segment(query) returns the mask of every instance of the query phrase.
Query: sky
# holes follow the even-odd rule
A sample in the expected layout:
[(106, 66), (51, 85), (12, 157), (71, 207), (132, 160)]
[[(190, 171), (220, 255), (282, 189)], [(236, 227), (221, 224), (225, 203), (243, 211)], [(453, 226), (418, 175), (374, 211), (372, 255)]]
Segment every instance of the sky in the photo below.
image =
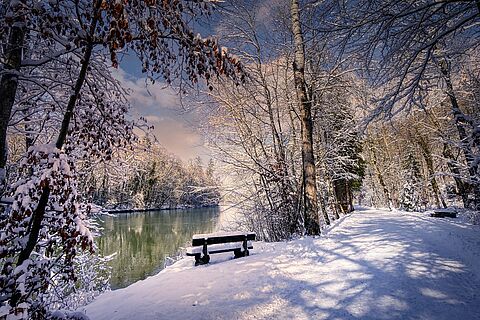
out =
[(203, 137), (195, 128), (198, 122), (194, 113), (186, 111), (181, 105), (178, 94), (171, 88), (164, 86), (159, 82), (146, 85), (146, 80), (140, 71), (141, 69), (140, 64), (136, 57), (127, 56), (120, 62), (120, 67), (113, 72), (116, 79), (121, 83), (123, 87), (129, 89), (129, 100), (132, 106), (131, 115), (135, 120), (144, 117), (149, 125), (154, 127), (153, 133), (162, 145), (170, 152), (178, 156), (183, 160), (187, 160), (199, 156), (205, 160), (210, 158), (209, 150), (205, 147)]
[[(153, 132), (162, 145), (170, 152), (175, 154), (183, 160), (187, 160), (199, 156), (206, 162), (211, 156), (202, 136), (195, 128), (200, 121), (193, 112), (186, 112), (180, 103), (179, 97), (173, 89), (167, 88), (160, 83), (146, 85), (140, 62), (134, 55), (125, 54), (120, 61), (120, 67), (114, 71), (115, 78), (120, 81), (124, 88), (130, 89), (130, 95), (129, 99), (132, 106), (131, 114), (135, 120), (142, 116), (147, 119), (149, 125), (155, 126)], [(194, 25), (195, 32), (200, 32), (203, 36), (214, 35), (218, 33), (217, 29), (221, 24), (221, 19), (216, 10), (211, 17), (201, 21), (197, 21)], [(282, 0), (262, 0), (261, 5), (257, 3), (259, 19), (265, 23), (272, 18), (270, 12), (274, 6), (281, 4)]]

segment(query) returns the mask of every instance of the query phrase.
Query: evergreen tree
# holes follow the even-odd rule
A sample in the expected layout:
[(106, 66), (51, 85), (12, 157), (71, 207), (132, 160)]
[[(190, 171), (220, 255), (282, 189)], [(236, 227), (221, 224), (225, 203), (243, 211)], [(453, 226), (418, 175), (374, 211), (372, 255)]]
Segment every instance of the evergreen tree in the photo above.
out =
[(419, 164), (411, 151), (407, 156), (405, 162), (404, 176), (404, 180), (403, 191), (401, 201), (401, 209), (408, 211), (415, 211), (419, 209), (420, 201), (420, 189), (422, 183)]

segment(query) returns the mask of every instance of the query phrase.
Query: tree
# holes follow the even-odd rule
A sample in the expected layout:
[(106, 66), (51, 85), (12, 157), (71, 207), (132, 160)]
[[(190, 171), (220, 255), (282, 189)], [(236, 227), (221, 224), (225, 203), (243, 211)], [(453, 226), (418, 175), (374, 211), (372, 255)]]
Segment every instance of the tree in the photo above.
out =
[[(117, 52), (123, 48), (128, 48), (136, 53), (142, 62), (144, 69), (152, 79), (157, 75), (163, 77), (168, 84), (177, 79), (196, 83), (201, 78), (208, 79), (224, 74), (238, 80), (243, 77), (241, 65), (218, 46), (215, 40), (195, 36), (189, 25), (188, 15), (194, 18), (206, 10), (205, 2), (194, 3), (186, 1), (136, 1), (128, 2), (106, 1), (69, 1), (40, 3), (27, 1), (10, 1), (11, 6), (3, 7), (2, 28), (9, 36), (5, 51), (1, 51), (8, 59), (2, 59), (0, 92), (6, 96), (6, 105), (2, 105), (3, 119), (10, 119), (18, 93), (18, 80), (33, 81), (41, 86), (56, 77), (47, 70), (57, 65), (68, 70), (74, 64), (75, 75), (51, 92), (52, 99), (67, 100), (62, 106), (60, 126), (54, 131), (57, 136), (54, 146), (50, 144), (31, 147), (23, 165), (22, 179), (11, 186), (14, 203), (2, 225), (1, 247), (2, 271), (2, 302), (8, 301), (10, 308), (5, 313), (21, 314), (25, 317), (44, 317), (49, 306), (37, 302), (54, 281), (50, 272), (55, 266), (66, 281), (75, 281), (73, 263), (78, 245), (83, 249), (92, 248), (92, 239), (83, 221), (89, 209), (82, 209), (78, 203), (81, 199), (76, 190), (76, 175), (73, 163), (78, 154), (98, 156), (98, 145), (103, 157), (111, 155), (111, 142), (118, 141), (116, 126), (122, 125), (124, 112), (113, 113), (112, 121), (91, 135), (93, 126), (98, 124), (90, 118), (92, 110), (101, 110), (113, 105), (108, 102), (108, 87), (101, 82), (110, 76), (93, 62), (97, 56), (103, 57), (102, 45), (109, 49), (111, 64), (118, 65)], [(2, 159), (5, 159), (7, 122), (3, 121), (0, 125)], [(39, 50), (30, 54), (33, 59), (21, 59), (24, 47)], [(43, 39), (37, 48), (28, 46), (30, 39)], [(29, 35), (19, 36), (23, 29), (26, 24)], [(12, 24), (5, 22), (12, 19), (26, 19)], [(35, 79), (27, 73), (33, 70), (39, 76)], [(27, 166), (38, 169), (29, 175)], [(105, 65), (106, 59), (98, 61), (100, 66)], [(112, 139), (100, 140), (112, 134)], [(53, 259), (58, 253), (62, 259)], [(12, 65), (4, 65), (3, 60)], [(131, 127), (123, 127), (128, 132)], [(72, 119), (76, 120), (72, 127)]]
[[(196, 83), (201, 76), (208, 81), (212, 77), (219, 74), (226, 74), (233, 77), (241, 68), (237, 61), (223, 52), (214, 39), (204, 39), (195, 35), (190, 28), (188, 16), (203, 15), (208, 8), (202, 1), (196, 3), (181, 1), (165, 1), (158, 4), (154, 1), (135, 1), (126, 3), (113, 1), (70, 1), (38, 3), (35, 1), (26, 0), (22, 1), (11, 1), (2, 8), (5, 14), (2, 18), (2, 35), (9, 35), (6, 40), (6, 48), (2, 53), (1, 79), (2, 105), (2, 122), (0, 122), (0, 147), (1, 155), (0, 168), (4, 169), (6, 161), (6, 131), (17, 92), (19, 75), (28, 79), (27, 69), (34, 67), (41, 67), (64, 56), (74, 54), (78, 56), (81, 66), (72, 91), (69, 97), (56, 147), (61, 147), (65, 140), (75, 105), (85, 80), (94, 48), (104, 46), (110, 51), (111, 62), (115, 67), (118, 63), (117, 52), (127, 48), (136, 53), (142, 62), (143, 70), (153, 79), (159, 76), (164, 78), (167, 83), (179, 78)], [(36, 59), (22, 60), (23, 49), (30, 39), (43, 38), (42, 44), (51, 50), (43, 53)], [(25, 39), (25, 29), (28, 25), (29, 33)]]
[[(364, 75), (371, 85), (382, 91), (375, 99), (375, 107), (368, 120), (383, 117), (390, 119), (397, 115), (404, 115), (415, 107), (424, 109), (429, 95), (439, 88), (448, 97), (453, 121), (456, 128), (468, 174), (463, 180), (464, 191), (471, 194), (473, 199), (471, 206), (477, 208), (479, 195), (476, 157), (474, 143), (475, 139), (468, 134), (475, 126), (459, 105), (454, 83), (454, 74), (462, 64), (467, 63), (468, 57), (475, 52), (478, 39), (478, 25), (480, 7), (476, 1), (435, 1), (431, 0), (413, 1), (339, 1), (333, 0), (320, 3), (318, 9), (324, 19), (318, 28), (320, 32), (334, 33), (337, 40), (335, 44), (342, 55), (350, 56), (355, 63), (361, 63)], [(457, 66), (452, 68), (452, 62)]]
[[(209, 144), (215, 149), (218, 162), (229, 175), (228, 179), (236, 186), (230, 191), (230, 200), (242, 204), (239, 211), (244, 215), (247, 227), (258, 232), (258, 236), (268, 241), (272, 241), (290, 238), (294, 235), (304, 233), (303, 214), (301, 214), (301, 173), (296, 169), (301, 166), (299, 144), (296, 135), (299, 130), (298, 112), (290, 93), (293, 87), (291, 80), (291, 57), (290, 50), (282, 53), (278, 46), (290, 35), (287, 19), (278, 20), (286, 25), (272, 24), (261, 17), (258, 13), (263, 3), (253, 1), (246, 4), (241, 1), (231, 1), (222, 6), (222, 12), (225, 16), (219, 28), (223, 41), (227, 42), (232, 52), (242, 60), (249, 76), (249, 81), (237, 87), (233, 86), (230, 81), (219, 81), (202, 104), (202, 109), (208, 122), (204, 124)], [(284, 13), (289, 14), (281, 4), (277, 5), (272, 13), (281, 18)], [(266, 29), (274, 31), (265, 34)]]
[(420, 170), (419, 165), (414, 156), (413, 153), (410, 152), (405, 160), (404, 167), (405, 165), (404, 174), (404, 182), (401, 201), (400, 205), (403, 210), (410, 211), (417, 211), (420, 206), (420, 196), (418, 191), (421, 187)]
[[(8, 39), (2, 53), (2, 64), (0, 68), (0, 95), (2, 98), (0, 101), (0, 178), (0, 198), (6, 186), (6, 175), (5, 168), (7, 160), (7, 147), (6, 143), (7, 135), (7, 128), (18, 85), (18, 72), (21, 68), (22, 50), (24, 43), (26, 25), (25, 20), (24, 1), (12, 2), (8, 3), (10, 8), (5, 8), (6, 3), (4, 1), (0, 9), (3, 18), (0, 22), (2, 26), (0, 30), (3, 38), (8, 34)], [(9, 32), (5, 32), (5, 25), (8, 20), (11, 27)]]
[[(318, 214), (318, 200), (316, 178), (316, 171), (313, 147), (313, 127), (311, 109), (311, 102), (308, 98), (305, 80), (305, 52), (303, 35), (300, 20), (298, 0), (291, 0), (291, 13), (292, 29), (295, 47), (295, 52), (293, 66), (293, 71), (297, 98), (301, 114), (302, 153), (303, 175), (305, 222), (305, 229), (307, 234), (315, 235), (320, 233), (320, 222)], [(330, 224), (328, 216), (324, 215), (325, 224)]]

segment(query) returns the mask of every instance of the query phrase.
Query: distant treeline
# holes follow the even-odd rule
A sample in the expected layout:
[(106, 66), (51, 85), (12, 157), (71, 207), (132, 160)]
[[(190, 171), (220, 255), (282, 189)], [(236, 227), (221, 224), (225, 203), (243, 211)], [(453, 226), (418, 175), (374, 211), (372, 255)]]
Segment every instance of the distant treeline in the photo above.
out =
[(166, 209), (201, 207), (218, 205), (220, 200), (220, 194), (217, 180), (214, 175), (214, 164), (212, 160), (205, 166), (200, 157), (185, 163), (162, 148), (145, 140), (141, 142), (138, 149), (132, 152), (126, 152), (118, 158), (107, 163), (86, 178), (84, 188), (89, 197), (91, 202), (109, 209), (139, 209), (162, 208)]

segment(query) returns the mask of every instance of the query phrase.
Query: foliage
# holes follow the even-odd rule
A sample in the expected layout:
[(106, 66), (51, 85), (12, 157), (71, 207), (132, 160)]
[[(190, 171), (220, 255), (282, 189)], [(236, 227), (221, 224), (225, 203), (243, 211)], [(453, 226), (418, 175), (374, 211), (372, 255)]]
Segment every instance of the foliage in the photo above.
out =
[[(45, 316), (51, 301), (47, 298), (50, 292), (63, 287), (70, 287), (77, 279), (74, 263), (77, 249), (93, 251), (93, 237), (89, 230), (88, 222), (85, 218), (90, 208), (81, 208), (76, 187), (76, 176), (73, 162), (65, 153), (48, 144), (30, 148), (28, 155), (21, 164), (22, 175), (14, 186), (13, 203), (7, 218), (1, 221), (1, 239), (0, 246), (1, 272), (0, 283), (2, 288), (2, 300), (15, 299), (17, 305), (10, 307), (2, 306), (2, 314), (21, 314), (35, 318), (41, 318)], [(45, 212), (40, 216), (35, 204), (45, 199), (44, 189), (48, 186), (50, 190)], [(41, 223), (37, 242), (32, 242), (31, 226)], [(21, 255), (30, 246), (36, 246), (35, 254), (25, 258)]]

